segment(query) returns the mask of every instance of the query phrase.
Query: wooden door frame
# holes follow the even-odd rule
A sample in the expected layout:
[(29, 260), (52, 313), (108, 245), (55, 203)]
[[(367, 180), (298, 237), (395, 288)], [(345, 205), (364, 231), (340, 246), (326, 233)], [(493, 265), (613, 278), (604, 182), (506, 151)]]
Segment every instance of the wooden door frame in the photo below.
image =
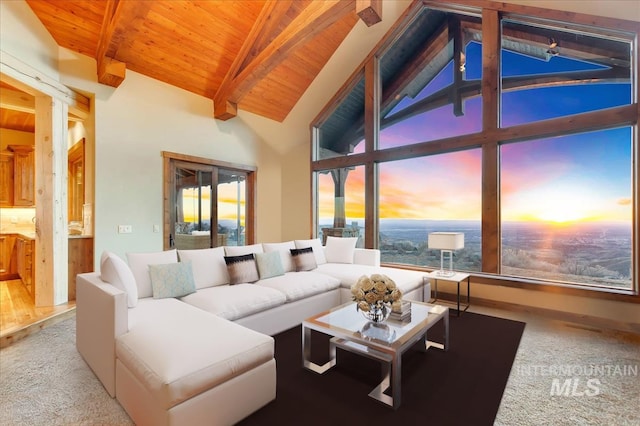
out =
[(171, 229), (172, 207), (172, 195), (175, 184), (175, 177), (173, 172), (173, 163), (179, 162), (182, 163), (190, 163), (195, 166), (199, 165), (203, 165), (246, 173), (246, 197), (245, 244), (248, 245), (255, 243), (256, 227), (256, 197), (257, 167), (227, 162), (201, 157), (165, 151), (161, 151), (163, 159), (163, 249), (167, 251), (170, 247), (169, 236), (174, 231)]

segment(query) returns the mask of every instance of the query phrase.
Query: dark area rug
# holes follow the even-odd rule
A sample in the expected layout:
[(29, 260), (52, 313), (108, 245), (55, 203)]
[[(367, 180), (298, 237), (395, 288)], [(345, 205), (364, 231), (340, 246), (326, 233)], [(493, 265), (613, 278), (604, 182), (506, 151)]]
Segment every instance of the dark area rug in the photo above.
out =
[[(420, 424), (449, 425), (493, 425), (524, 328), (525, 323), (466, 312), (459, 317), (450, 315), (450, 346), (447, 352), (432, 348), (425, 353), (411, 347), (402, 357), (402, 404), (396, 411), (369, 397), (368, 393), (381, 381), (381, 368), (379, 362), (341, 350), (337, 351), (337, 365), (321, 376), (302, 367), (301, 342), (301, 325), (274, 336), (277, 367), (277, 399), (242, 421), (239, 425), (385, 425), (398, 424), (413, 425)], [(328, 357), (328, 337), (315, 331), (312, 335), (312, 360), (322, 364)], [(444, 328), (441, 322), (430, 329), (428, 340), (443, 341)]]

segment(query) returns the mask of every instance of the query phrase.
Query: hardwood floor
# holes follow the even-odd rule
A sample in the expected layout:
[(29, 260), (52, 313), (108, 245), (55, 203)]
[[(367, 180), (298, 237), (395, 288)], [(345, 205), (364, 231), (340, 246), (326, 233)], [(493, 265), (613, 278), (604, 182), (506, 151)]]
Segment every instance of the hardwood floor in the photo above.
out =
[(47, 326), (73, 315), (75, 310), (75, 300), (58, 306), (36, 308), (33, 301), (20, 280), (0, 281), (0, 348), (5, 347)]

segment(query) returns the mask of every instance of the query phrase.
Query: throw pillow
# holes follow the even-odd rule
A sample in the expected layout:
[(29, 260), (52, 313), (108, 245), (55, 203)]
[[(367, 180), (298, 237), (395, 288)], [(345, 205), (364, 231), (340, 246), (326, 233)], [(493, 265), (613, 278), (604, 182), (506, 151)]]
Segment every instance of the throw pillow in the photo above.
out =
[(285, 272), (290, 272), (295, 271), (295, 266), (293, 260), (291, 256), (290, 249), (296, 248), (294, 241), (286, 241), (288, 242), (276, 243), (264, 243), (262, 244), (264, 252), (266, 253), (275, 251), (279, 251), (283, 267)]
[(153, 293), (153, 299), (181, 297), (195, 292), (196, 290), (191, 264), (191, 262), (177, 262), (168, 264), (149, 265), (149, 272)]
[(335, 237), (329, 236), (327, 237), (325, 254), (327, 262), (334, 263), (343, 263), (352, 264), (354, 260), (354, 253), (358, 238), (356, 237)]
[(259, 276), (255, 260), (254, 253), (237, 256), (226, 256), (224, 257), (230, 279), (230, 284), (247, 283), (258, 281)]
[(255, 256), (258, 272), (261, 279), (284, 275), (284, 270), (279, 251), (264, 253), (256, 253)]
[(149, 269), (149, 265), (165, 264), (178, 262), (177, 252), (176, 248), (171, 250), (158, 252), (144, 253), (127, 253), (127, 260), (135, 279), (138, 290), (138, 298), (144, 298), (153, 296), (153, 290), (150, 280)]
[(200, 289), (219, 285), (228, 284), (230, 280), (227, 270), (226, 264), (224, 260), (224, 247), (217, 247), (213, 248), (188, 250), (178, 250), (180, 261), (191, 261), (194, 278), (196, 284), (196, 288)]
[(133, 308), (137, 305), (138, 295), (138, 291), (133, 273), (125, 261), (113, 253), (106, 251), (104, 251), (101, 257), (100, 268), (102, 280), (111, 284), (115, 287), (123, 291), (127, 294), (127, 302), (129, 308)]
[(296, 271), (308, 271), (317, 268), (316, 259), (314, 255), (314, 251), (312, 247), (306, 247), (308, 248), (295, 249), (291, 249), (290, 251), (296, 267)]
[(295, 246), (298, 249), (303, 248), (312, 247), (317, 265), (321, 265), (327, 263), (327, 261), (324, 252), (324, 248), (319, 238), (314, 239), (304, 240), (294, 240)]

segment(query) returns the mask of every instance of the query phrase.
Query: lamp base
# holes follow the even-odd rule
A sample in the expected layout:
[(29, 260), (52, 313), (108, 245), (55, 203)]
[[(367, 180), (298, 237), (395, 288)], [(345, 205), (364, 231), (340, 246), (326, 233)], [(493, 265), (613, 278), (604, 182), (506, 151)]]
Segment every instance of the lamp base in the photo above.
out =
[(451, 270), (437, 270), (439, 271), (435, 271), (436, 275), (444, 277), (450, 277), (456, 274), (455, 273), (455, 272)]

